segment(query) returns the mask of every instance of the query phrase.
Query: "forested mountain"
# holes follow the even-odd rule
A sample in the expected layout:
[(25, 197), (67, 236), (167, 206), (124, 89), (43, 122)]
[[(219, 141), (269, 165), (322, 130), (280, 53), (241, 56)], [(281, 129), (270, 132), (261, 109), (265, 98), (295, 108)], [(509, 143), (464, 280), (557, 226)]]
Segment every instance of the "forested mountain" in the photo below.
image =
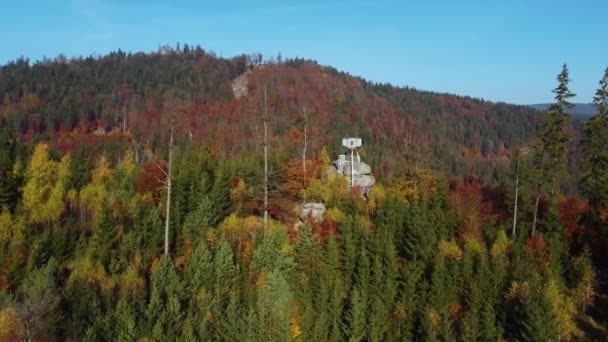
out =
[[(599, 113), (573, 129), (567, 109), (572, 106), (567, 65), (558, 75), (554, 102), (543, 114), (527, 107), (375, 84), (305, 60), (262, 62), (260, 55), (224, 59), (188, 46), (152, 54), (114, 53), (103, 57), (69, 60), (62, 57), (33, 64), (21, 59), (0, 68), (1, 119), (0, 136), (0, 341), (403, 341), (506, 340), (511, 341), (602, 340), (608, 337), (607, 254), (608, 232), (608, 68), (594, 99)], [(328, 171), (345, 135), (363, 137), (362, 156), (379, 180), (366, 196), (344, 176)], [(298, 216), (301, 203), (322, 204), (326, 209), (322, 217)], [(563, 184), (570, 182), (579, 191), (565, 194)]]
[[(0, 120), (15, 133), (32, 137), (42, 133), (49, 135), (120, 131), (130, 140), (139, 140), (155, 151), (167, 135), (167, 124), (174, 115), (180, 136), (191, 135), (194, 141), (214, 145), (222, 154), (235, 155), (251, 151), (258, 143), (263, 88), (267, 89), (273, 139), (279, 140), (290, 133), (290, 129), (297, 125), (297, 115), (307, 111), (313, 133), (311, 151), (326, 145), (331, 154), (338, 151), (340, 138), (347, 135), (362, 137), (365, 142), (365, 151), (377, 169), (378, 176), (390, 178), (393, 173), (418, 165), (462, 176), (469, 174), (482, 175), (487, 180), (498, 163), (505, 167), (510, 149), (527, 142), (535, 131), (539, 113), (529, 107), (492, 103), (481, 100), (372, 83), (306, 60), (291, 60), (262, 63), (261, 56), (240, 56), (230, 59), (218, 58), (198, 47), (192, 48), (186, 45), (181, 50), (166, 49), (154, 54), (116, 52), (105, 56), (71, 59), (62, 57), (31, 63), (23, 59), (4, 65), (0, 70)], [(93, 138), (63, 138), (55, 136), (49, 140), (56, 147), (73, 140), (87, 141)], [(243, 88), (235, 99), (233, 86)]]

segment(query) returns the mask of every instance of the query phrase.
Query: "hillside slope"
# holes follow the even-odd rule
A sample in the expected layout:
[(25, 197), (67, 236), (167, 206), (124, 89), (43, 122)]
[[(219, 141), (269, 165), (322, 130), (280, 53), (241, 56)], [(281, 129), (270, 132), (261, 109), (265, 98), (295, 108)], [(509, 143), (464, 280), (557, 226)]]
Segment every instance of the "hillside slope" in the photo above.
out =
[[(381, 177), (389, 177), (415, 165), (440, 169), (456, 175), (473, 173), (489, 176), (498, 164), (504, 164), (511, 148), (525, 142), (535, 131), (538, 112), (528, 107), (488, 102), (476, 99), (372, 83), (311, 61), (295, 59), (280, 63), (254, 63), (244, 55), (229, 59), (218, 58), (200, 48), (187, 48), (154, 54), (115, 52), (105, 56), (74, 59), (57, 58), (31, 64), (26, 60), (19, 60), (0, 67), (0, 123), (15, 132), (31, 138), (43, 133), (51, 136), (56, 146), (69, 148), (70, 144), (62, 143), (59, 132), (71, 132), (71, 141), (89, 141), (84, 137), (74, 138), (74, 134), (88, 135), (115, 132), (141, 142), (156, 151), (167, 134), (170, 118), (175, 117), (179, 134), (210, 145), (222, 153), (233, 155), (249, 152), (258, 147), (264, 87), (266, 92), (276, 153), (289, 153), (283, 139), (292, 135), (302, 127), (297, 115), (305, 109), (310, 116), (311, 152), (327, 146), (330, 153), (339, 152), (339, 140), (344, 136), (361, 136), (364, 141), (364, 152)], [(247, 72), (247, 91), (240, 89), (238, 99), (233, 95), (232, 81)]]

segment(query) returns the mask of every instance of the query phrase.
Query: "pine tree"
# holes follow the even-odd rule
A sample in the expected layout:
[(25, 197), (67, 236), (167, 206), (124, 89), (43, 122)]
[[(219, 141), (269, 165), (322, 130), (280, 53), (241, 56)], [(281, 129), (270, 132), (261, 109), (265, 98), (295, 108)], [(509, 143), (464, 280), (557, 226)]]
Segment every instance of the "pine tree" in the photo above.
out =
[(355, 288), (351, 295), (350, 302), (350, 310), (347, 317), (348, 325), (348, 334), (347, 334), (349, 341), (358, 342), (366, 339), (368, 328), (367, 330), (366, 316), (368, 308), (367, 306), (366, 297), (362, 296), (360, 288)]
[(558, 329), (555, 315), (550, 303), (540, 288), (534, 289), (530, 296), (523, 301), (523, 307), (524, 319), (522, 323), (523, 330), (521, 331), (521, 335), (524, 341), (554, 341), (558, 340)]
[(61, 299), (59, 285), (59, 266), (56, 260), (51, 258), (45, 266), (31, 272), (22, 284), (20, 290), (22, 301), (21, 315), (25, 321), (26, 331), (26, 339), (31, 341), (52, 338), (57, 330), (62, 318), (62, 314), (60, 309)]
[(594, 98), (594, 103), (599, 113), (585, 122), (583, 137), (581, 143), (585, 158), (583, 165), (583, 169), (584, 175), (582, 181), (582, 187), (590, 203), (591, 210), (597, 210), (600, 206), (604, 206), (608, 204), (608, 68), (607, 68)]
[(183, 315), (181, 307), (181, 284), (177, 274), (173, 265), (168, 257), (163, 255), (160, 259), (152, 276), (151, 285), (151, 297), (146, 311), (146, 315), (148, 320), (148, 330), (146, 331), (151, 333), (153, 338), (160, 341), (171, 341), (175, 340), (180, 336), (182, 317)]
[(292, 295), (289, 284), (280, 270), (276, 269), (269, 272), (264, 283), (258, 290), (256, 308), (258, 319), (258, 324), (260, 331), (260, 340), (275, 341), (286, 341), (290, 339), (290, 324), (292, 313), (291, 300), (292, 302)]
[(534, 220), (532, 233), (533, 235), (535, 231), (538, 213), (539, 200), (543, 192), (547, 191), (553, 201), (559, 189), (559, 176), (566, 170), (569, 151), (570, 137), (567, 130), (570, 123), (570, 115), (566, 113), (566, 109), (574, 107), (568, 100), (576, 95), (567, 88), (570, 81), (568, 67), (564, 63), (561, 73), (557, 76), (558, 86), (552, 91), (555, 95), (556, 102), (549, 107), (542, 119), (536, 151), (535, 161), (537, 172), (537, 192), (535, 202)]
[(18, 194), (16, 180), (13, 174), (13, 165), (15, 162), (15, 146), (16, 144), (14, 140), (6, 130), (0, 128), (0, 210), (5, 207), (12, 211), (14, 210), (17, 202), (17, 196)]
[(122, 342), (127, 342), (132, 341), (137, 339), (137, 326), (136, 322), (134, 318), (135, 313), (133, 311), (129, 306), (129, 302), (125, 298), (121, 298), (118, 302), (116, 309), (113, 315), (112, 320), (115, 324), (113, 331), (114, 335), (114, 340)]
[(315, 305), (315, 299), (317, 295), (316, 287), (318, 276), (318, 261), (320, 253), (319, 245), (315, 241), (309, 224), (303, 224), (299, 229), (297, 239), (294, 248), (294, 257), (293, 288), (294, 297), (298, 306), (297, 318), (302, 332), (302, 339), (307, 340), (314, 340), (315, 323), (317, 316), (317, 309)]

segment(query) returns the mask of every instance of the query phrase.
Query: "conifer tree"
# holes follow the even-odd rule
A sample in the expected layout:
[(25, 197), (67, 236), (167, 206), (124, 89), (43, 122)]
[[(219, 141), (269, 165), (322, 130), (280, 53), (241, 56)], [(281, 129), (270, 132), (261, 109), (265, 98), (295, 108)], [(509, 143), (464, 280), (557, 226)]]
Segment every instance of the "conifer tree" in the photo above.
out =
[(128, 302), (125, 298), (121, 298), (118, 302), (112, 320), (115, 324), (113, 331), (114, 335), (114, 339), (117, 341), (124, 342), (132, 341), (137, 339), (137, 326), (136, 322), (134, 318), (135, 313), (133, 311), (129, 306)]
[(18, 194), (16, 180), (13, 174), (13, 165), (15, 162), (15, 141), (6, 130), (0, 128), (0, 210), (5, 207), (12, 211), (14, 209), (17, 202), (17, 196)]
[(290, 321), (292, 314), (292, 306), (291, 308), (292, 294), (289, 285), (287, 281), (280, 270), (274, 269), (268, 273), (266, 280), (259, 289), (256, 306), (257, 311), (259, 328), (261, 333), (259, 338), (270, 341), (286, 341), (290, 339)]
[(583, 137), (581, 143), (585, 158), (583, 166), (583, 172), (582, 187), (590, 202), (590, 207), (595, 210), (604, 205), (608, 204), (608, 68), (607, 68), (594, 98), (594, 103), (597, 109), (597, 114), (585, 122)]
[(62, 318), (62, 314), (60, 310), (61, 299), (59, 286), (59, 265), (55, 259), (51, 258), (45, 266), (31, 272), (23, 283), (20, 290), (22, 301), (21, 315), (25, 323), (27, 340), (42, 340), (53, 336), (57, 330)]
[(175, 269), (168, 256), (162, 255), (152, 276), (151, 293), (150, 301), (146, 310), (146, 314), (148, 321), (148, 328), (147, 332), (151, 333), (153, 338), (157, 340), (168, 341), (174, 340), (180, 335), (182, 318), (183, 314), (181, 308), (181, 284)]
[(558, 82), (558, 86), (551, 91), (555, 94), (556, 102), (549, 107), (542, 118), (535, 160), (537, 171), (537, 192), (535, 202), (534, 220), (532, 234), (535, 233), (538, 211), (539, 201), (542, 192), (546, 191), (553, 201), (555, 195), (559, 190), (559, 177), (566, 169), (569, 152), (570, 136), (568, 132), (568, 127), (570, 123), (570, 115), (565, 111), (574, 106), (568, 100), (576, 95), (567, 88), (570, 81), (569, 72), (566, 64), (564, 64), (560, 73), (557, 77)]

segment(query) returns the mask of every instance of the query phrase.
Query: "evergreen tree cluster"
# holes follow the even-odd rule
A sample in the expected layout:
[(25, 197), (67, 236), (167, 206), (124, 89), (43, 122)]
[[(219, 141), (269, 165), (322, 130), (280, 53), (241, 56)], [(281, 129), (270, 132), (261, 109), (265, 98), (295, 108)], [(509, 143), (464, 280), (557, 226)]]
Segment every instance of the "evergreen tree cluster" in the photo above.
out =
[[(171, 255), (163, 255), (165, 200), (168, 195), (162, 186), (166, 164), (160, 156), (140, 164), (136, 146), (110, 154), (90, 154), (84, 149), (63, 153), (47, 143), (25, 144), (8, 130), (0, 133), (0, 340), (234, 341), (305, 341), (502, 340), (535, 341), (606, 339), (605, 290), (602, 278), (607, 269), (605, 247), (608, 241), (607, 167), (606, 121), (608, 69), (595, 98), (599, 113), (584, 124), (582, 197), (564, 193), (561, 183), (567, 175), (568, 139), (567, 129), (568, 71), (564, 65), (556, 90), (556, 104), (545, 113), (534, 150), (523, 158), (513, 174), (521, 178), (517, 230), (512, 231), (513, 192), (506, 174), (497, 186), (485, 184), (477, 177), (457, 178), (420, 168), (375, 186), (366, 200), (349, 190), (345, 179), (327, 175), (328, 159), (325, 149), (304, 161), (310, 164), (301, 183), (272, 174), (270, 220), (266, 226), (261, 219), (262, 170), (258, 154), (240, 158), (220, 153), (215, 145), (177, 139), (173, 164), (169, 238)], [(306, 219), (297, 223), (292, 208), (303, 199), (321, 200), (328, 206), (323, 220)], [(290, 163), (285, 149), (271, 161), (271, 170)]]

